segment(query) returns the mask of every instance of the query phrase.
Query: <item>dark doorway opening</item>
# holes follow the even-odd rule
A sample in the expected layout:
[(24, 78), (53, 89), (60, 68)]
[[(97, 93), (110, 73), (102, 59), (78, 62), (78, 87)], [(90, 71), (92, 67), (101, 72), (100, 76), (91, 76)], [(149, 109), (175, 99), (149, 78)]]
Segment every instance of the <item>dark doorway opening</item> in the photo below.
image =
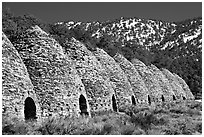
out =
[(114, 111), (117, 112), (117, 106), (115, 96), (113, 94), (112, 99), (112, 106)]
[(176, 98), (174, 94), (173, 96), (173, 100), (176, 100)]
[(24, 111), (25, 119), (26, 120), (31, 120), (34, 119), (32, 120), (37, 119), (36, 114), (36, 106), (32, 98), (31, 97), (27, 97), (25, 101)]
[(132, 95), (131, 99), (132, 97), (132, 104), (135, 105), (136, 105), (136, 101), (134, 96)]
[(151, 106), (151, 100), (149, 94), (148, 97), (148, 102)]
[(183, 95), (183, 100), (187, 100), (186, 99)]
[(79, 102), (79, 106), (81, 111), (80, 114), (83, 115), (89, 115), (87, 111), (87, 105), (85, 97), (82, 95), (80, 95)]
[(161, 98), (163, 103), (165, 100), (163, 94)]

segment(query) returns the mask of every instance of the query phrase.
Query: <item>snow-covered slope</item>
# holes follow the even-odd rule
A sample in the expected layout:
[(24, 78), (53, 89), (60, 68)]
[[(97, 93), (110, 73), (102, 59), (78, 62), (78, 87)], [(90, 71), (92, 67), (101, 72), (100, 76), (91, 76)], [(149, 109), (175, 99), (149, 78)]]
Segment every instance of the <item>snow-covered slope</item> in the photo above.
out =
[(116, 37), (116, 41), (117, 40), (121, 42), (125, 45), (126, 41), (139, 45), (147, 47), (151, 47), (153, 45), (159, 45), (163, 50), (167, 48), (170, 48), (176, 45), (180, 45), (180, 43), (185, 43), (190, 42), (196, 44), (202, 45), (202, 20), (201, 18), (197, 18), (180, 22), (166, 22), (158, 20), (152, 20), (150, 19), (148, 20), (136, 18), (127, 18), (121, 17), (120, 19), (112, 20), (114, 21), (98, 22), (76, 22), (72, 21), (66, 22), (60, 22), (55, 24), (57, 24), (66, 25), (68, 29), (70, 29), (78, 26), (78, 25), (86, 29), (87, 30), (91, 31), (93, 37), (99, 38), (105, 34), (107, 34)]
[(202, 19), (200, 18), (194, 18), (196, 19), (188, 20), (181, 22), (176, 23), (176, 27), (175, 32), (171, 35), (167, 35), (166, 38), (159, 44), (163, 45), (162, 49), (168, 48), (172, 48), (174, 46), (178, 46), (184, 43), (184, 44), (188, 44), (197, 45), (200, 49), (202, 45)]

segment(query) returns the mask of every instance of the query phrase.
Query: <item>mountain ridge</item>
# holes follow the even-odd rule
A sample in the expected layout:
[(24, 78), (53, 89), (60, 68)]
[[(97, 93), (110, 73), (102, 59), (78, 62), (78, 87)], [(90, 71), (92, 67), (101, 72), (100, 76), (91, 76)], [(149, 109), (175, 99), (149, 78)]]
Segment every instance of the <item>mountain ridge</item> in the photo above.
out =
[[(101, 22), (98, 21), (94, 22), (76, 22), (72, 21), (60, 22), (54, 24), (66, 25), (68, 29), (75, 28), (73, 27), (81, 26), (85, 28), (85, 30), (93, 29), (92, 30), (92, 36), (95, 37), (99, 38), (100, 37), (105, 33), (109, 35), (116, 36), (120, 36), (116, 39), (120, 39), (122, 37), (126, 37), (121, 41), (136, 41), (136, 43), (142, 46), (150, 46), (156, 44), (163, 44), (167, 40), (163, 41), (161, 40), (168, 35), (177, 35), (181, 33), (176, 32), (177, 30), (181, 31), (180, 28), (185, 27), (179, 24), (182, 24), (187, 25), (190, 21), (191, 25), (199, 26), (199, 30), (198, 31), (202, 29), (201, 27), (202, 23), (201, 17), (199, 17), (182, 21), (176, 22), (170, 22), (158, 20), (148, 19), (142, 19), (134, 17), (126, 18), (122, 17), (119, 19), (112, 20)], [(145, 40), (150, 36), (151, 41)], [(159, 37), (154, 36), (159, 34)], [(186, 39), (184, 39), (184, 44), (186, 41)], [(119, 37), (121, 36), (123, 31), (123, 36)], [(146, 30), (148, 32), (145, 32), (145, 28)]]

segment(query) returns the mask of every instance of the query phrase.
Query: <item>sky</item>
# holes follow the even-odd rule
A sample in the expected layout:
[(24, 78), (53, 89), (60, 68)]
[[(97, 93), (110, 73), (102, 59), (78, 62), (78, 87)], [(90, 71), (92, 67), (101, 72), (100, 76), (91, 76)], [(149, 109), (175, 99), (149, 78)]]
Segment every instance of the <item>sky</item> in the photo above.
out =
[(2, 6), (8, 7), (16, 16), (19, 15), (29, 14), (33, 15), (43, 21), (49, 23), (53, 23), (63, 21), (70, 21), (70, 20), (87, 22), (88, 21), (104, 21), (117, 19), (121, 17), (135, 17), (147, 19), (154, 19), (173, 22), (180, 21), (191, 18), (198, 17), (202, 17), (202, 2), (110, 2), (75, 2), (77, 3), (71, 2), (15, 2), (3, 2)]

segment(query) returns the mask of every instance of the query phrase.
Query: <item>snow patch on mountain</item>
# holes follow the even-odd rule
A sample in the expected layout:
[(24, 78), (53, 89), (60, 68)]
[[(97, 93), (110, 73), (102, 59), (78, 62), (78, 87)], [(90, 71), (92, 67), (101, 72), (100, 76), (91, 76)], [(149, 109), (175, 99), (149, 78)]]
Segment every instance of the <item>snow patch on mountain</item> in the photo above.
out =
[[(113, 36), (123, 44), (121, 45), (127, 45), (124, 43), (128, 42), (132, 42), (138, 45), (143, 46), (149, 48), (154, 45), (159, 45), (161, 48), (161, 50), (165, 50), (167, 48), (172, 48), (175, 46), (179, 46), (181, 42), (185, 43), (189, 41), (193, 44), (197, 44), (201, 43), (200, 46), (202, 46), (202, 37), (199, 36), (202, 34), (202, 19), (194, 19), (187, 21), (183, 24), (153, 20), (148, 20), (136, 18), (127, 18), (121, 17), (121, 18), (113, 21), (99, 22), (73, 22), (75, 21), (64, 22), (68, 29), (74, 28), (78, 26), (78, 25), (82, 26), (86, 30), (92, 30), (92, 32), (91, 36), (94, 37), (99, 38), (103, 36), (104, 34)], [(192, 28), (187, 31), (184, 31), (180, 30), (190, 26), (194, 26)], [(199, 41), (193, 40), (195, 39), (199, 39)], [(57, 23), (60, 24), (64, 24), (61, 22)]]

